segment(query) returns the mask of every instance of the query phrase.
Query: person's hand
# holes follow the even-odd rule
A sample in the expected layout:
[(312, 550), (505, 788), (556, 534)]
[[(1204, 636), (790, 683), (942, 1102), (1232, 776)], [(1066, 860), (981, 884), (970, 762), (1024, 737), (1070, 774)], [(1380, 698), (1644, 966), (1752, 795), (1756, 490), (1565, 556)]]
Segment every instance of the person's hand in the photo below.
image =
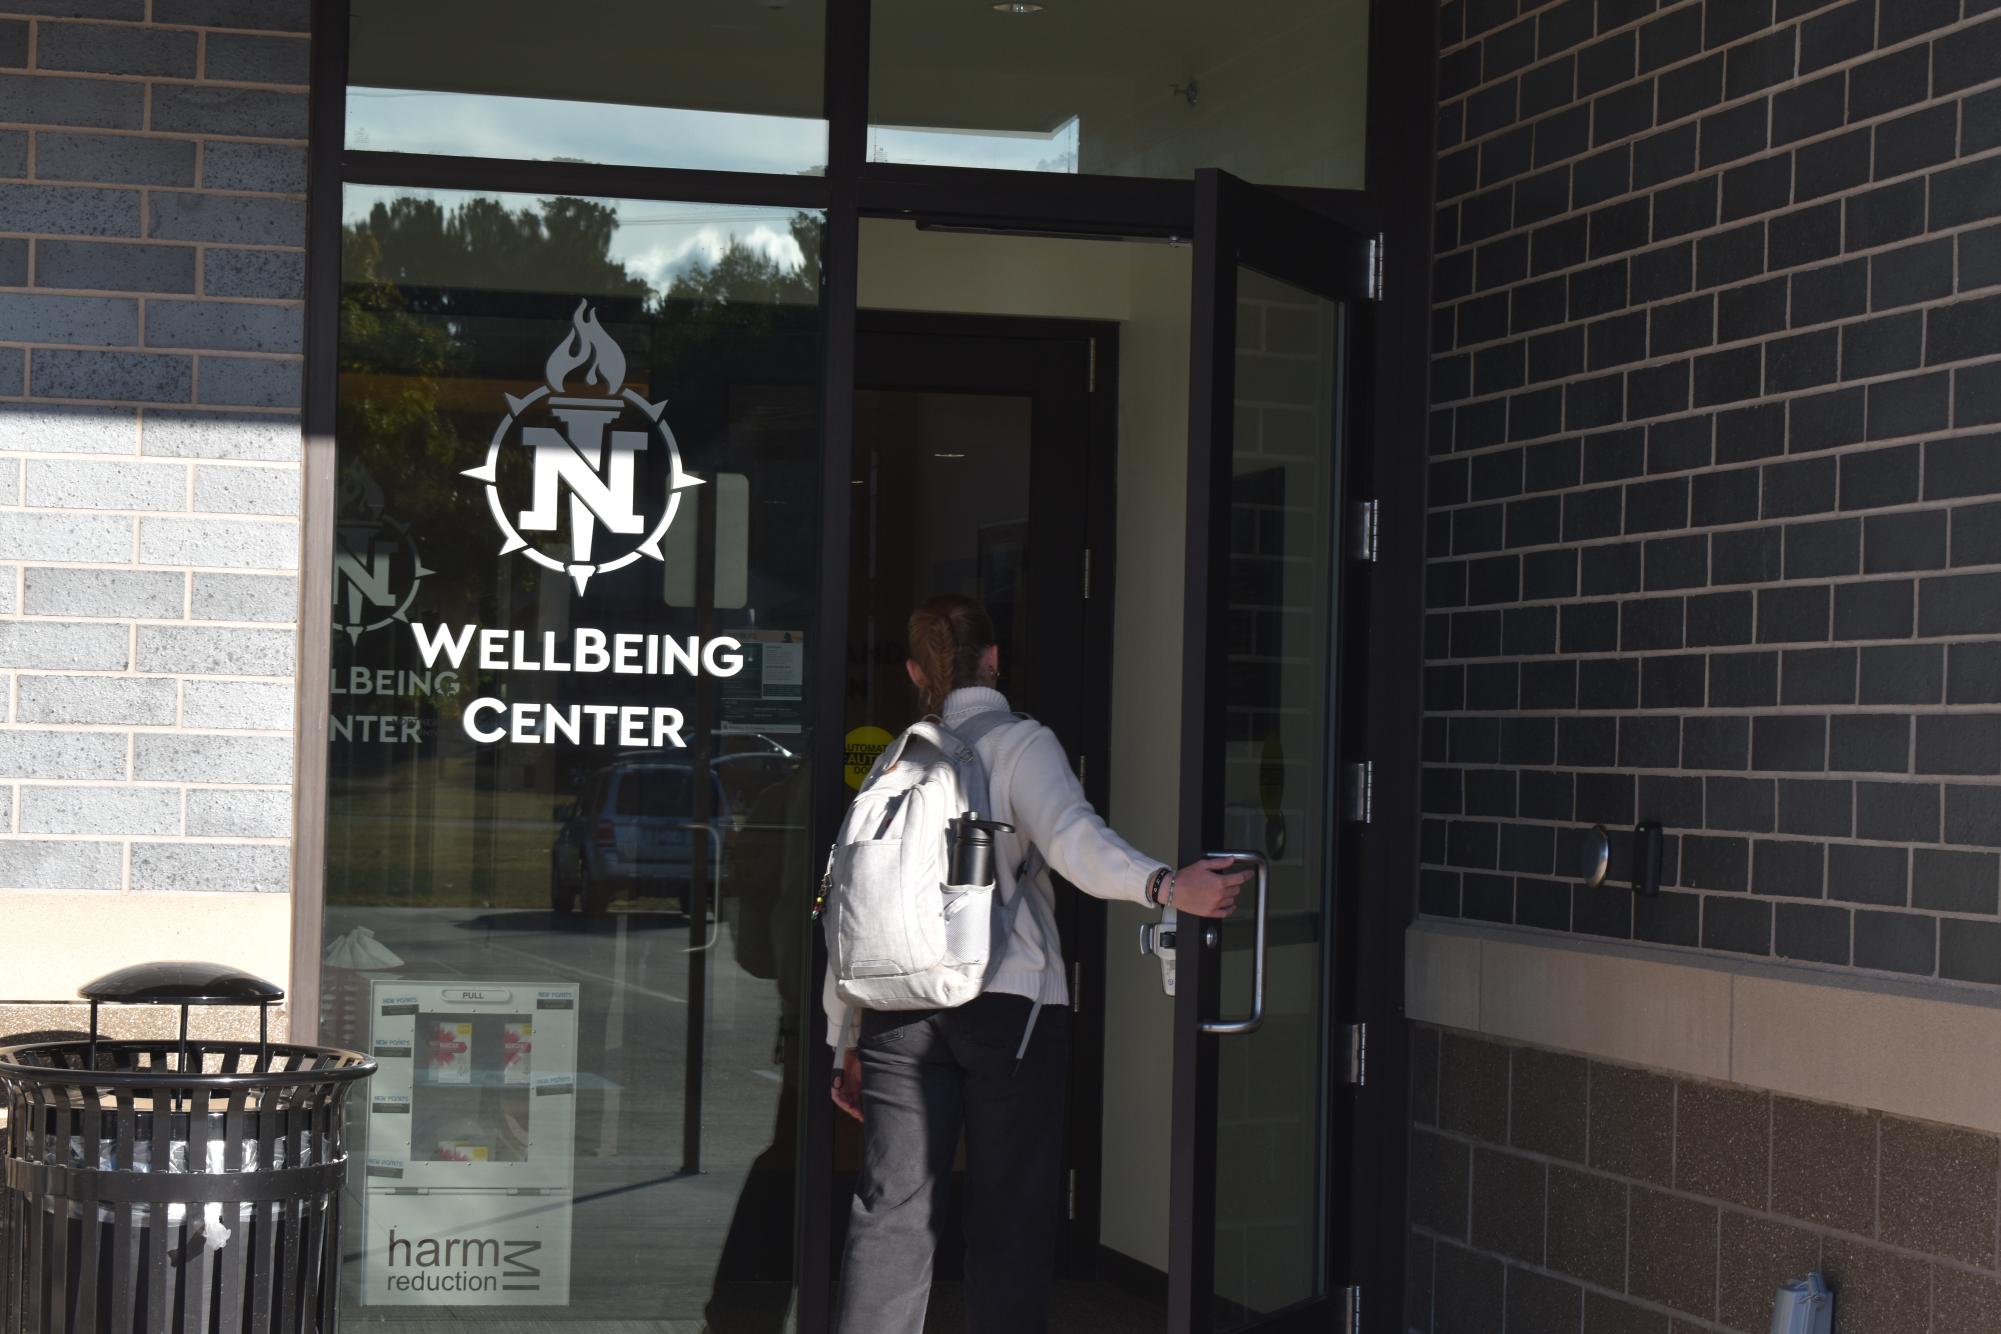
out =
[(861, 1069), (857, 1048), (849, 1047), (845, 1052), (842, 1067), (833, 1072), (831, 1094), (835, 1105), (858, 1122), (862, 1120), (861, 1093)]
[(1238, 864), (1234, 859), (1225, 857), (1196, 861), (1176, 872), (1172, 905), (1177, 911), (1210, 918), (1227, 918), (1234, 912), (1242, 886), (1254, 876), (1253, 870), (1231, 870)]

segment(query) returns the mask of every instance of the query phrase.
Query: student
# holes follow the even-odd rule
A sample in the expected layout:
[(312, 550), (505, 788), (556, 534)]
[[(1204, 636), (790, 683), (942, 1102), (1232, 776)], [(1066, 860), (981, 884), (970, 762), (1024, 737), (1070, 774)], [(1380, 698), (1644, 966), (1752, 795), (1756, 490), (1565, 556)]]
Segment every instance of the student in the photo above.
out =
[[(849, 1012), (826, 986), (830, 1043), (852, 1035), (832, 1078), (834, 1102), (863, 1123), (864, 1153), (850, 1220), (836, 1330), (841, 1334), (920, 1334), (929, 1298), (935, 1239), (962, 1130), (966, 1140), (966, 1302), (972, 1334), (1037, 1334), (1046, 1329), (1053, 1273), (1070, 1031), (1069, 999), (1060, 942), (1039, 923), (1054, 922), (1050, 873), (1042, 870), (1012, 892), (1041, 896), (1041, 911), (1019, 910), (1000, 968), (977, 999), (951, 1010)], [(1173, 908), (1204, 917), (1230, 916), (1248, 874), (1231, 871), (1229, 860), (1200, 861), (1176, 871), (1135, 851), (1095, 813), (1053, 732), (1028, 724), (997, 726), (975, 744), (989, 777), (993, 817), (1016, 827), (997, 839), (996, 861), (1012, 869), (1033, 846), (1054, 872), (1095, 897)], [(948, 728), (984, 712), (1010, 707), (996, 687), (1000, 663), (991, 618), (976, 600), (948, 594), (925, 603), (909, 618), (907, 671), (927, 714), (939, 714)]]

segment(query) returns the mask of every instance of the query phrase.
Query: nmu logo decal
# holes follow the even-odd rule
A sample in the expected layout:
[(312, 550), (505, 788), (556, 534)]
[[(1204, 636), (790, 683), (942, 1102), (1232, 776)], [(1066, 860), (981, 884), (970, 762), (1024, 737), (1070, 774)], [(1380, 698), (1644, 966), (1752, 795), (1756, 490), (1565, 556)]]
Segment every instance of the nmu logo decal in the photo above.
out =
[[(664, 418), (666, 402), (654, 403), (624, 384), (627, 358), (583, 300), (572, 315), (572, 329), (546, 359), (545, 382), (524, 396), (505, 395), (510, 410), (493, 434), (484, 463), (463, 473), (485, 484), (489, 510), (503, 537), (501, 555), (522, 550), (536, 565), (570, 575), (581, 595), (594, 575), (620, 569), (642, 558), (664, 561), (660, 543), (680, 510), (681, 492), (702, 482), (684, 471), (677, 443)], [(526, 471), (506, 465), (512, 450), (526, 451), (531, 465)]]

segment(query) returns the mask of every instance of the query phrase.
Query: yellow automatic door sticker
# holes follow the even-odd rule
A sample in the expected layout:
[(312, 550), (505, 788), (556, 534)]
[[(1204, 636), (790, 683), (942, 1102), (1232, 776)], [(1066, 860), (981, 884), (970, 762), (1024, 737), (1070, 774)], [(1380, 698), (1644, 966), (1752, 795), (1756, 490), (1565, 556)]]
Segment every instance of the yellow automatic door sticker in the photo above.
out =
[(864, 725), (849, 732), (845, 739), (845, 755), (844, 770), (846, 783), (852, 789), (859, 790), (879, 756), (894, 740), (893, 735), (884, 729), (870, 725)]

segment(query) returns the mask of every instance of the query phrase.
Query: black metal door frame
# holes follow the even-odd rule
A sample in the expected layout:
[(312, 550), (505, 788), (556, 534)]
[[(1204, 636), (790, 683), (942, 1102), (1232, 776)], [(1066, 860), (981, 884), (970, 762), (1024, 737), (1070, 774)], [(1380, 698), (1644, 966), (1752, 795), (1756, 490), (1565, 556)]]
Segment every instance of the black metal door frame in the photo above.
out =
[[(1227, 732), (1222, 682), (1227, 681), (1228, 617), (1221, 600), (1230, 585), (1238, 270), (1244, 266), (1346, 306), (1342, 374), (1343, 455), (1337, 463), (1331, 509), (1345, 531), (1348, 499), (1366, 495), (1371, 412), (1365, 366), (1356, 351), (1371, 344), (1378, 242), (1274, 193), (1215, 170), (1198, 171), (1190, 381), (1180, 820), (1183, 865), (1223, 845), (1221, 789)], [(1207, 1334), (1215, 1324), (1213, 1218), (1217, 1191), (1219, 1044), (1232, 1038), (1203, 1032), (1201, 1025), (1217, 1018), (1222, 949), (1184, 921), (1179, 935), (1174, 1043), (1169, 1262), (1169, 1330), (1174, 1334)], [(1337, 552), (1338, 626), (1327, 628), (1335, 637), (1331, 750), (1339, 762), (1360, 759), (1367, 694), (1362, 664), (1352, 660), (1368, 628), (1367, 582), (1345, 539)], [(1350, 986), (1358, 941), (1344, 923), (1361, 886), (1360, 830), (1335, 816), (1331, 875), (1322, 887), (1323, 967), (1332, 1007), (1328, 1029), (1359, 1014)], [(1330, 1151), (1321, 1188), (1325, 1211), (1322, 1297), (1254, 1328), (1273, 1331), (1337, 1328), (1330, 1306), (1338, 1289), (1354, 1281), (1356, 1265), (1345, 1211), (1334, 1207), (1353, 1193), (1352, 1158)], [(1338, 1087), (1332, 1046), (1322, 1052), (1331, 1139), (1343, 1144), (1355, 1091)]]
[[(301, 540), (308, 552), (330, 547), (339, 296), (341, 192), (346, 183), (790, 206), (823, 211), (822, 476), (820, 544), (823, 606), (845, 606), (858, 304), (859, 220), (864, 214), (1042, 235), (1185, 239), (1198, 232), (1197, 183), (867, 163), (869, 0), (827, 0), (824, 100), (829, 132), (827, 175), (803, 177), (351, 151), (344, 147), (349, 0), (314, 0), (311, 73), (304, 429), (307, 464)], [(1370, 893), (1351, 905), (1362, 953), (1351, 979), (1357, 1013), (1378, 1021), (1370, 1062), (1385, 1077), (1356, 1110), (1352, 1150), (1356, 1191), (1350, 1207), (1353, 1262), (1387, 1295), (1362, 1313), (1369, 1334), (1400, 1329), (1406, 1108), (1401, 935), (1410, 915), (1417, 840), (1417, 750), (1424, 406), (1436, 7), (1371, 0), (1367, 190), (1266, 190), (1359, 234), (1395, 236), (1383, 269), (1392, 292), (1354, 374), (1371, 388), (1369, 427), (1357, 466), (1384, 507), (1383, 571), (1368, 613), (1369, 749), (1377, 758), (1377, 825), (1363, 853)], [(324, 813), (301, 810), (294, 847), (293, 1036), (309, 1041), (317, 1020)], [(794, 1245), (800, 1331), (817, 1334), (828, 1326), (827, 1173), (802, 1172)], [(325, 763), (325, 701), (309, 686), (325, 679), (326, 644), (302, 634), (297, 791), (320, 792)], [(822, 633), (813, 651), (811, 717), (840, 717), (844, 670), (842, 637)], [(819, 746), (814, 756), (813, 842), (830, 841), (843, 803), (839, 748)], [(827, 1098), (804, 1098), (799, 1161), (828, 1162), (833, 1111)], [(302, 586), (302, 626), (327, 623), (327, 590)], [(825, 1042), (818, 1007), (809, 1007), (808, 1053)], [(816, 980), (825, 958), (817, 942), (809, 976)]]

